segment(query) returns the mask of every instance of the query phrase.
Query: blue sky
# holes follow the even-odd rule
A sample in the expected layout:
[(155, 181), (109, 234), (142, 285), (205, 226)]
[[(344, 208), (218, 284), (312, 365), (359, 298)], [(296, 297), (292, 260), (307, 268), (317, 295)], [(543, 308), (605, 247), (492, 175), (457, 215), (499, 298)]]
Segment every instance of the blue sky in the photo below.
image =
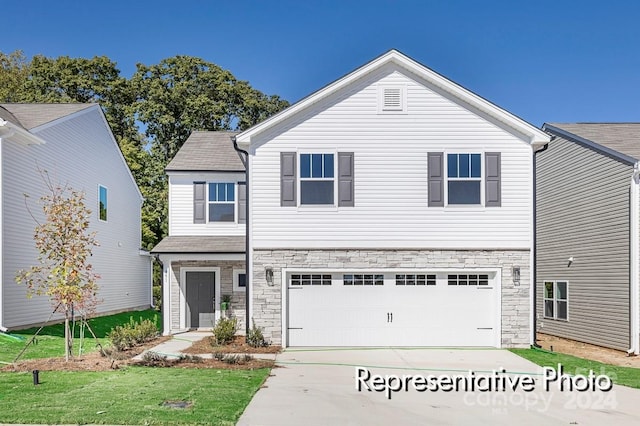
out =
[(3, 18), (0, 50), (7, 53), (20, 48), (27, 55), (87, 57), (106, 55), (118, 63), (123, 75), (130, 76), (137, 63), (153, 64), (177, 54), (197, 56), (221, 66), (265, 93), (275, 94), (294, 102), (388, 50), (394, 48), (537, 126), (546, 122), (604, 121), (640, 121), (640, 1), (535, 1), (387, 0), (349, 1), (279, 0), (139, 1), (135, 0), (75, 1), (24, 0), (2, 3), (1, 8)]

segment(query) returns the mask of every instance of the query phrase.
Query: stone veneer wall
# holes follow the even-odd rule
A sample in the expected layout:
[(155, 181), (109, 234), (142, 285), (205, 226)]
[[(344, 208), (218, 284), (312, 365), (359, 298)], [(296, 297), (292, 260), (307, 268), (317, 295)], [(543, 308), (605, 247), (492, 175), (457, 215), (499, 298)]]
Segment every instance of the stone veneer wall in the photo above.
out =
[(238, 322), (238, 334), (244, 334), (245, 330), (245, 291), (233, 291), (233, 269), (245, 269), (245, 262), (239, 261), (172, 261), (171, 280), (171, 330), (178, 330), (180, 326), (180, 286), (180, 268), (185, 267), (216, 267), (220, 268), (220, 279), (221, 295), (228, 294), (232, 295), (230, 314), (237, 318)]
[[(426, 267), (430, 269), (447, 268), (501, 268), (502, 314), (502, 347), (528, 347), (531, 338), (530, 311), (530, 250), (367, 250), (363, 250), (254, 250), (253, 259), (253, 278), (252, 289), (253, 315), (256, 325), (263, 328), (265, 337), (274, 344), (282, 344), (281, 316), (282, 296), (282, 268), (320, 269), (333, 268), (338, 269), (361, 268), (417, 268)], [(514, 286), (512, 279), (512, 266), (519, 266), (521, 270), (521, 281), (519, 286)], [(265, 277), (265, 266), (272, 266), (274, 273), (274, 286), (268, 286)]]

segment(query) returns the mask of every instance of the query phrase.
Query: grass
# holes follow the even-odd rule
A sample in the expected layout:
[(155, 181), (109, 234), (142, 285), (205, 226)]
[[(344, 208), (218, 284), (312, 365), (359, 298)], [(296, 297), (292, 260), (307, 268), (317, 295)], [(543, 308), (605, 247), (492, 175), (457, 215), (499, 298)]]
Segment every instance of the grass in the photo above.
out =
[[(31, 373), (0, 373), (0, 423), (79, 424), (203, 424), (230, 425), (235, 423), (257, 390), (269, 374), (269, 369), (249, 370), (229, 370), (131, 367), (123, 370), (100, 372), (40, 372), (41, 385), (33, 386)], [(162, 403), (168, 401), (189, 401), (194, 404), (188, 409), (163, 408)]]
[(611, 378), (614, 383), (640, 389), (640, 368), (624, 367), (612, 365), (564, 354), (537, 349), (510, 349), (510, 351), (540, 366), (544, 366), (557, 368), (558, 364), (561, 364), (565, 373), (574, 375), (577, 374), (587, 375), (592, 369), (596, 375), (605, 374)]
[[(64, 324), (54, 324), (46, 327), (38, 334), (37, 340), (26, 351), (20, 359), (31, 359), (64, 356)], [(87, 321), (102, 345), (108, 344), (107, 334), (114, 326), (128, 323), (131, 317), (138, 322), (140, 318), (155, 320), (159, 330), (161, 326), (161, 319), (159, 313), (153, 310), (143, 310), (145, 311), (126, 312), (113, 315), (94, 318)], [(12, 336), (19, 336), (25, 339), (20, 341), (0, 335), (0, 362), (7, 363), (13, 361), (33, 335), (37, 332), (38, 327), (10, 332)], [(96, 345), (89, 331), (85, 329), (84, 353), (96, 350)], [(78, 354), (79, 340), (74, 339), (74, 354)], [(79, 337), (79, 324), (75, 324), (75, 338)]]

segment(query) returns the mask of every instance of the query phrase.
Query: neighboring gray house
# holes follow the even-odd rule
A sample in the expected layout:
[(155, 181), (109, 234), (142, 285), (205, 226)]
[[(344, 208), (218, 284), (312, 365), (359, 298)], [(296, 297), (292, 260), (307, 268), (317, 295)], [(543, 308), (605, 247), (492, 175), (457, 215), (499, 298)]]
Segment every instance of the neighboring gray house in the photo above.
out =
[(231, 297), (230, 311), (225, 314), (235, 316), (239, 319), (240, 330), (244, 330), (246, 277), (245, 270), (246, 201), (245, 166), (232, 142), (233, 132), (193, 132), (166, 168), (169, 181), (169, 224), (168, 235), (152, 251), (163, 263), (163, 307), (164, 335), (192, 329), (211, 329), (217, 319), (221, 317), (221, 299), (225, 294)]
[(640, 200), (639, 189), (640, 123), (578, 123), (574, 124), (545, 124), (543, 129), (553, 137), (547, 147), (536, 154), (536, 194), (537, 198), (536, 219), (536, 239), (537, 330), (549, 334), (639, 354), (640, 327), (639, 276), (640, 251), (639, 246)]
[(37, 257), (33, 236), (36, 223), (27, 210), (24, 194), (29, 196), (26, 202), (36, 218), (42, 221), (43, 213), (37, 200), (48, 191), (39, 170), (46, 171), (54, 184), (67, 184), (74, 189), (84, 191), (86, 204), (92, 211), (89, 230), (96, 231), (100, 246), (94, 248), (91, 263), (100, 276), (98, 313), (108, 313), (149, 307), (152, 303), (151, 260), (150, 254), (141, 250), (141, 221), (140, 210), (143, 199), (114, 138), (100, 106), (96, 104), (0, 104), (1, 209), (0, 256), (2, 263), (0, 279), (0, 329), (15, 329), (44, 322), (53, 310), (47, 297), (39, 295), (27, 300), (25, 286), (16, 284), (15, 279), (18, 269), (26, 269), (35, 264)]

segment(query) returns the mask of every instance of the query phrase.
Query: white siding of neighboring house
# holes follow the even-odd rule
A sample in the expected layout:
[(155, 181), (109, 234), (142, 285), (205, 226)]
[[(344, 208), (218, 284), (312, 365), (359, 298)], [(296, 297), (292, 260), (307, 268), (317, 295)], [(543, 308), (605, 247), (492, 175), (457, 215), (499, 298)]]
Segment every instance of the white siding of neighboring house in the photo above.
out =
[[(312, 109), (296, 116), (257, 136), (252, 142), (250, 173), (252, 245), (254, 249), (269, 248), (436, 248), (485, 249), (496, 248), (529, 249), (531, 245), (532, 173), (532, 151), (530, 145), (497, 126), (404, 74), (385, 67), (334, 96), (319, 102)], [(280, 151), (315, 152), (355, 152), (355, 207), (280, 207)], [(463, 206), (427, 207), (427, 152), (502, 152), (502, 207)], [(377, 114), (378, 84), (407, 85), (407, 114)]]
[[(246, 178), (244, 173), (169, 173), (169, 236), (240, 236), (245, 235), (246, 224), (237, 224), (238, 216), (238, 189), (237, 182), (244, 182)], [(231, 182), (236, 183), (236, 208), (236, 223), (215, 223), (193, 224), (194, 208), (193, 182)]]
[[(100, 111), (96, 107), (80, 112), (69, 118), (59, 120), (57, 124), (40, 126), (32, 131), (48, 142), (40, 146), (25, 146), (3, 141), (2, 152), (2, 169), (3, 263), (2, 279), (3, 313), (2, 326), (14, 327), (41, 322), (47, 319), (52, 309), (46, 296), (27, 300), (25, 287), (15, 282), (16, 271), (35, 265), (37, 255), (33, 239), (35, 223), (27, 211), (23, 194), (29, 194), (27, 204), (38, 221), (44, 220), (38, 198), (46, 193), (45, 185), (37, 169), (47, 170), (52, 180), (85, 192), (87, 205), (92, 211), (90, 229), (96, 231), (100, 246), (95, 248), (90, 261), (101, 276), (99, 297), (104, 301), (97, 307), (100, 313), (146, 306), (151, 304), (151, 262), (149, 257), (140, 255), (140, 213), (141, 199)], [(98, 184), (108, 187), (108, 222), (98, 220)]]

